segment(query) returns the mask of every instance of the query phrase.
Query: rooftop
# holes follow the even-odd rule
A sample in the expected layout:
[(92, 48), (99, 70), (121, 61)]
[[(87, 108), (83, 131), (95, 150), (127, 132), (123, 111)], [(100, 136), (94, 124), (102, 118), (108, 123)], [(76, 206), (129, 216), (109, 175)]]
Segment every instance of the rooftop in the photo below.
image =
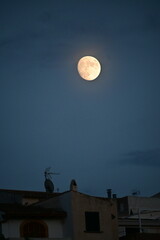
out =
[(43, 199), (52, 197), (62, 194), (60, 193), (50, 193), (38, 191), (34, 191), (18, 190), (2, 189), (0, 189), (0, 192), (11, 193), (20, 195), (24, 198), (34, 198)]
[(40, 217), (41, 218), (63, 218), (66, 216), (66, 212), (60, 209), (46, 208), (45, 208), (38, 206), (31, 206), (33, 205), (26, 206), (19, 204), (0, 204), (0, 209), (1, 221), (5, 221), (5, 220), (14, 218), (26, 218), (24, 219), (30, 218), (35, 219)]

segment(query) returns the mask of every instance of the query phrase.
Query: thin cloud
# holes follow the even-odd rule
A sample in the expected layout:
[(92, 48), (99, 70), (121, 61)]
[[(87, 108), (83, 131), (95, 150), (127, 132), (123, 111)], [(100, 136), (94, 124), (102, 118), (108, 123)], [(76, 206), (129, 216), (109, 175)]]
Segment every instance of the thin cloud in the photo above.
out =
[(142, 151), (136, 150), (138, 151), (133, 151), (129, 152), (125, 155), (123, 161), (122, 159), (121, 163), (132, 165), (145, 166), (151, 166), (160, 167), (160, 149), (152, 149), (150, 150)]

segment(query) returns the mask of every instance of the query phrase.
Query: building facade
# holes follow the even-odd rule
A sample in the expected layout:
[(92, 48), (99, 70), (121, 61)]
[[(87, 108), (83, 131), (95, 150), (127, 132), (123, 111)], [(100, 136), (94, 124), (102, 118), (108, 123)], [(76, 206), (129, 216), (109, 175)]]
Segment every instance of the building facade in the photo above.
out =
[(122, 198), (117, 199), (118, 213), (119, 219), (118, 217), (119, 227), (119, 233), (120, 239), (141, 239), (143, 236), (143, 239), (155, 239), (159, 240), (160, 238), (160, 198), (153, 196), (155, 197), (149, 197), (131, 196), (127, 196)]
[(58, 240), (91, 240), (118, 240), (118, 226), (116, 202), (114, 199), (103, 198), (91, 196), (77, 192), (75, 187), (74, 189), (63, 193), (54, 193), (50, 194), (42, 192), (21, 191), (7, 190), (0, 190), (0, 226), (1, 236), (2, 236), (8, 239), (33, 238)]
[(80, 193), (76, 191), (71, 191), (63, 193), (63, 194), (38, 204), (44, 207), (48, 207), (55, 206), (59, 209), (63, 209), (67, 214), (67, 217), (64, 223), (63, 228), (64, 234), (66, 237), (70, 237), (75, 240), (81, 240), (79, 239), (87, 240), (91, 239), (96, 240), (114, 240), (118, 239), (118, 227), (117, 214), (116, 201), (113, 199), (95, 197)]

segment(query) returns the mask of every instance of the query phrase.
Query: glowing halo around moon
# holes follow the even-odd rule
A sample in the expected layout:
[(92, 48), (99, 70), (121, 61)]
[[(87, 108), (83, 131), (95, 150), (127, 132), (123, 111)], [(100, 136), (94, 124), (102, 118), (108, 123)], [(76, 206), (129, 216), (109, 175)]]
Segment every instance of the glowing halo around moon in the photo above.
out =
[(78, 63), (77, 68), (80, 76), (84, 79), (88, 81), (91, 81), (96, 79), (99, 75), (101, 71), (101, 66), (99, 61), (95, 58), (91, 56), (85, 56), (81, 58)]

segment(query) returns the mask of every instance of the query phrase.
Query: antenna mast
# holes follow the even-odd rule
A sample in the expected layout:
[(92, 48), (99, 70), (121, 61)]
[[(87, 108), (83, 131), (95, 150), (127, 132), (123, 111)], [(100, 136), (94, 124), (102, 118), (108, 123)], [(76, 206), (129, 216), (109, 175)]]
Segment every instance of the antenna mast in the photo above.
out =
[(52, 179), (51, 175), (59, 175), (59, 173), (55, 173), (50, 171), (51, 167), (47, 167), (49, 168), (46, 168), (44, 172), (45, 180), (44, 184), (46, 191), (46, 192), (51, 193), (55, 192), (54, 191), (54, 185), (51, 179)]
[(51, 167), (49, 167), (45, 169), (44, 173), (45, 179), (52, 179), (51, 175), (60, 175), (60, 173), (55, 173), (50, 171)]

